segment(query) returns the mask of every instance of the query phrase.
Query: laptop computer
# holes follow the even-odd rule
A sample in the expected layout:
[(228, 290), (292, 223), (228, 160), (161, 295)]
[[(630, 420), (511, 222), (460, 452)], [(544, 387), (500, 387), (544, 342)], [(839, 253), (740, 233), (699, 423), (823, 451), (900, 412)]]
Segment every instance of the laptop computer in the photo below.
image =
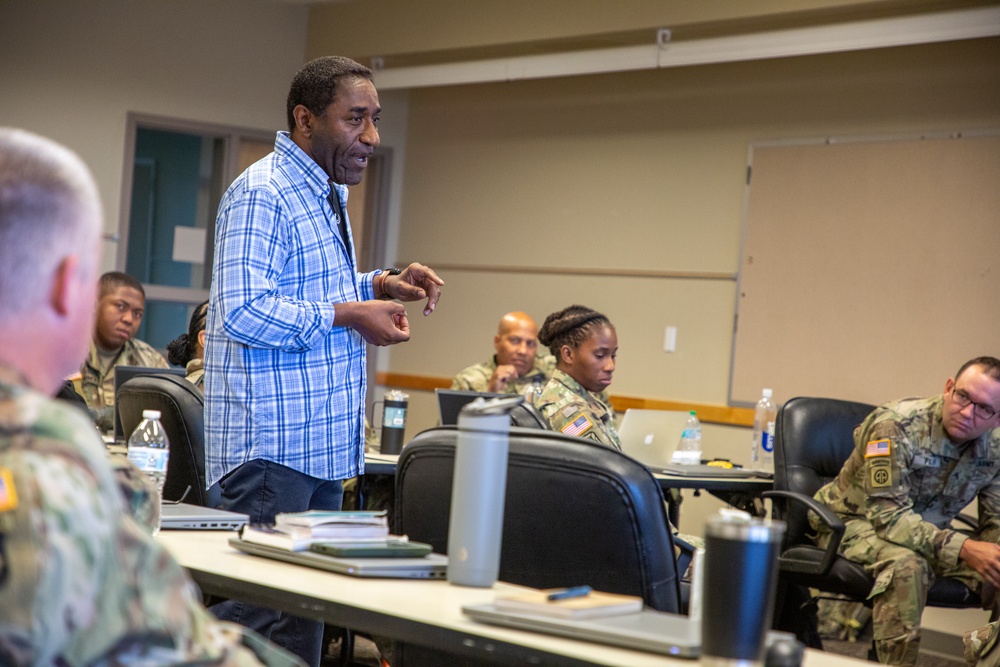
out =
[(447, 556), (433, 553), (421, 558), (403, 558), (399, 557), (383, 558), (339, 558), (311, 551), (289, 551), (284, 549), (242, 540), (238, 538), (231, 538), (228, 543), (236, 549), (245, 553), (351, 576), (373, 578), (395, 578), (444, 579), (447, 575)]
[(644, 409), (630, 409), (625, 412), (618, 432), (624, 453), (653, 469), (659, 469), (671, 463), (673, 453), (677, 447), (686, 423), (689, 413), (682, 411), (652, 410)]
[(249, 517), (245, 514), (183, 503), (163, 502), (161, 506), (161, 515), (160, 528), (168, 530), (172, 529), (183, 530), (235, 530), (247, 523)]
[(463, 605), (462, 612), (475, 621), (634, 649), (683, 658), (698, 658), (700, 651), (700, 624), (685, 616), (647, 609), (637, 613), (578, 620), (573, 620), (514, 611), (498, 610), (495, 604)]
[(659, 467), (656, 471), (682, 477), (706, 477), (729, 478), (773, 478), (772, 473), (745, 468), (731, 468), (701, 464), (677, 464), (672, 463)]
[(496, 397), (507, 396), (507, 394), (445, 389), (435, 389), (438, 402), (440, 421), (441, 425), (457, 425), (459, 413), (464, 406), (479, 397), (487, 399)]
[(115, 366), (114, 371), (114, 392), (116, 399), (116, 406), (114, 412), (114, 438), (116, 442), (123, 442), (127, 436), (123, 432), (120, 416), (117, 407), (117, 395), (122, 384), (135, 377), (144, 376), (169, 375), (175, 375), (182, 378), (186, 376), (185, 368), (163, 368), (132, 366)]
[(732, 468), (700, 464), (677, 464), (672, 462), (672, 456), (680, 440), (689, 412), (639, 409), (628, 409), (624, 415), (618, 432), (624, 453), (642, 463), (652, 470), (679, 476), (690, 477), (754, 478), (762, 475), (757, 471), (744, 468)]

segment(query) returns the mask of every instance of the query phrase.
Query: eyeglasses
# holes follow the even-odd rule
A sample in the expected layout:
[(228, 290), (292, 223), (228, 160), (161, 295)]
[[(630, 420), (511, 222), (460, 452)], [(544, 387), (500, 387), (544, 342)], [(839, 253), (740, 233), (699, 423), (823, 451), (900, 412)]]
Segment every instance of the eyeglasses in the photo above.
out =
[(996, 416), (997, 412), (994, 408), (988, 405), (972, 401), (969, 395), (963, 390), (955, 388), (952, 392), (953, 397), (956, 403), (963, 409), (971, 404), (974, 406), (973, 413), (977, 418), (986, 420), (991, 419)]

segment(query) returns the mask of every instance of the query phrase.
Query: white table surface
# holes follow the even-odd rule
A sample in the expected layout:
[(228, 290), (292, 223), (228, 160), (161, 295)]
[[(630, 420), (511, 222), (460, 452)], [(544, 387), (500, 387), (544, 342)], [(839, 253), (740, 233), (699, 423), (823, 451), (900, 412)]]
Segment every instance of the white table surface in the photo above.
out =
[[(266, 596), (273, 606), (368, 632), (446, 649), (456, 646), (467, 653), (507, 655), (519, 649), (526, 664), (577, 664), (690, 667), (694, 661), (477, 623), (461, 614), (461, 605), (493, 602), (499, 591), (515, 591), (520, 587), (499, 583), (491, 589), (459, 587), (439, 580), (362, 579), (243, 554), (226, 543), (236, 533), (221, 531), (162, 531), (157, 537), (202, 586), (206, 592), (232, 594), (234, 590)], [(838, 655), (808, 650), (803, 664), (807, 667), (856, 667), (864, 662)], [(233, 590), (214, 590), (219, 585), (228, 586)]]

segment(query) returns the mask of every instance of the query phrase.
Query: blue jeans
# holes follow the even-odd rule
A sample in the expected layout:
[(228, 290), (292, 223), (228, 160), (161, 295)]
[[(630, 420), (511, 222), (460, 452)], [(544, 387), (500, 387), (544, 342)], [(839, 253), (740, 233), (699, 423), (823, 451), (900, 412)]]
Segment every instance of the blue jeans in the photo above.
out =
[[(273, 523), (276, 514), (282, 512), (297, 512), (312, 509), (341, 510), (343, 495), (342, 481), (318, 479), (273, 462), (256, 458), (236, 468), (219, 481), (223, 509), (247, 514), (251, 523)], [(309, 666), (318, 667), (322, 653), (323, 624), (318, 621), (292, 616), (286, 613), (245, 603), (238, 600), (228, 600), (212, 607), (211, 611), (220, 619), (235, 622), (250, 628), (303, 659)]]

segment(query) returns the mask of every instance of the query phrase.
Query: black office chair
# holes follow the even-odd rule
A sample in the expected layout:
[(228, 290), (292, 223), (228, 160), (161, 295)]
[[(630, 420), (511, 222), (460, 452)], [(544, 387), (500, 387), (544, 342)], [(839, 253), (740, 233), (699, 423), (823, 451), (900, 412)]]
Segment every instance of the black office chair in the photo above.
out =
[(160, 411), (162, 424), (169, 440), (170, 454), (163, 494), (165, 500), (179, 500), (187, 493), (184, 501), (196, 505), (211, 506), (205, 482), (204, 439), (204, 401), (202, 392), (183, 377), (165, 376), (140, 376), (129, 380), (120, 387), (116, 400), (116, 408), (119, 412), (124, 434), (130, 434), (141, 420), (143, 410), (151, 409)]
[[(641, 596), (649, 607), (679, 613), (679, 586), (673, 546), (660, 485), (645, 467), (617, 451), (591, 441), (554, 432), (513, 427), (509, 439), (509, 456), (500, 569), (500, 580), (538, 588), (588, 584), (599, 590)], [(402, 451), (396, 472), (395, 530), (415, 540), (432, 544), (436, 552), (446, 554), (455, 447), (459, 431), (453, 427), (439, 427), (419, 433)]]
[[(679, 582), (663, 496), (658, 483), (644, 466), (615, 450), (586, 439), (540, 429), (511, 427), (499, 577), (501, 581), (539, 588), (589, 584), (597, 590), (640, 596), (650, 608), (677, 613), (680, 609)], [(454, 427), (439, 427), (419, 433), (401, 452), (396, 475), (394, 531), (433, 545), (437, 553), (447, 552), (454, 459), (458, 430)], [(408, 644), (396, 646), (392, 665), (406, 667), (446, 664), (457, 665), (478, 664)]]
[(550, 424), (541, 414), (534, 405), (527, 401), (525, 401), (511, 408), (510, 415), (511, 425), (516, 427), (542, 429), (543, 430), (551, 430)]
[[(799, 397), (787, 401), (779, 411), (776, 420), (774, 490), (762, 495), (774, 499), (774, 515), (787, 523), (787, 529), (780, 559), (778, 604), (787, 599), (809, 599), (803, 591), (807, 587), (865, 602), (874, 582), (861, 566), (837, 554), (845, 525), (834, 512), (811, 497), (837, 475), (854, 448), (853, 431), (876, 408), (872, 405), (835, 399)], [(928, 605), (959, 608), (979, 606), (979, 597), (958, 580), (938, 577), (928, 594)], [(796, 632), (801, 641), (820, 649), (818, 636), (810, 636), (809, 629), (815, 627), (815, 613), (813, 605), (806, 605), (812, 612), (784, 608), (775, 610), (776, 628)], [(819, 548), (809, 537), (811, 529), (806, 515), (815, 512), (834, 535), (826, 549)]]

